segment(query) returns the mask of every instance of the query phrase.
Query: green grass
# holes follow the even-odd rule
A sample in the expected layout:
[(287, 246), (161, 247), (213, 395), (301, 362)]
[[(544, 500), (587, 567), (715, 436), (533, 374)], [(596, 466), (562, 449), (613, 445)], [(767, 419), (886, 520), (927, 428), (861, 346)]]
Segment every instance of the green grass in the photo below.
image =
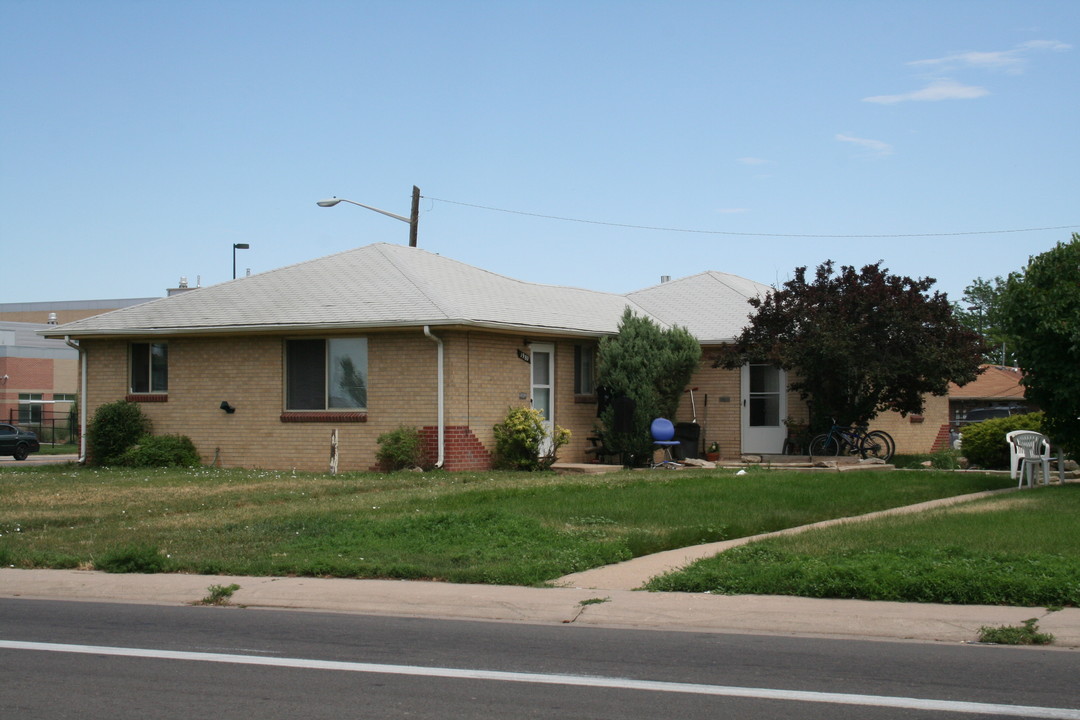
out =
[(648, 589), (726, 594), (783, 594), (813, 597), (971, 604), (1005, 604), (1023, 606), (1080, 606), (1080, 534), (1074, 530), (1080, 509), (1080, 485), (1065, 485), (988, 498), (916, 515), (897, 516), (807, 531), (797, 535), (755, 542), (651, 581)]
[(624, 472), (601, 476), (559, 476), (549, 473), (424, 473), (325, 475), (236, 470), (106, 470), (71, 466), (0, 469), (0, 564), (21, 567), (101, 567), (128, 562), (161, 571), (246, 575), (298, 575), (434, 579), (462, 582), (539, 585), (563, 575), (662, 550), (764, 532), (938, 498), (1009, 486), (1007, 477), (929, 472), (883, 472), (807, 473), (755, 471), (738, 478), (731, 472)]
[(78, 446), (74, 444), (58, 444), (54, 445), (45, 443), (41, 443), (38, 454), (45, 455), (78, 454), (79, 450)]

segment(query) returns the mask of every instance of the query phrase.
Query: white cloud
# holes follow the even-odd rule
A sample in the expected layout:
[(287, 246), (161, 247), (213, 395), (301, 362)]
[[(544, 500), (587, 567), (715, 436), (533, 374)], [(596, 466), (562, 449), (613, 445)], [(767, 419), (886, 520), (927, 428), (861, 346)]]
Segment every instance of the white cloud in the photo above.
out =
[(835, 139), (842, 142), (851, 143), (867, 151), (868, 155), (879, 157), (891, 155), (893, 151), (893, 146), (882, 141), (864, 138), (843, 134), (836, 134)]
[(923, 89), (901, 94), (872, 96), (863, 98), (863, 102), (870, 102), (882, 104), (891, 104), (908, 101), (936, 101), (956, 99), (972, 99), (988, 95), (989, 91), (983, 87), (967, 85), (951, 80), (945, 79), (932, 82)]
[(1047, 50), (1061, 52), (1071, 49), (1071, 45), (1054, 40), (1036, 40), (1022, 43), (1009, 50), (984, 52), (972, 51), (949, 54), (944, 57), (908, 62), (912, 66), (949, 69), (966, 68), (1002, 70), (1010, 74), (1018, 74), (1022, 73), (1028, 61), (1028, 56), (1034, 51)]
[(927, 70), (930, 78), (935, 78), (923, 89), (906, 93), (865, 97), (862, 101), (884, 104), (891, 104), (909, 101), (932, 101), (979, 98), (989, 94), (989, 90), (979, 86), (965, 84), (944, 76), (947, 72), (951, 75), (966, 70), (983, 70), (998, 71), (1013, 75), (1023, 74), (1032, 53), (1043, 51), (1064, 52), (1072, 49), (1072, 45), (1054, 40), (1035, 40), (1019, 44), (1008, 50), (998, 51), (969, 51), (952, 53), (942, 57), (918, 60), (907, 63), (909, 66)]

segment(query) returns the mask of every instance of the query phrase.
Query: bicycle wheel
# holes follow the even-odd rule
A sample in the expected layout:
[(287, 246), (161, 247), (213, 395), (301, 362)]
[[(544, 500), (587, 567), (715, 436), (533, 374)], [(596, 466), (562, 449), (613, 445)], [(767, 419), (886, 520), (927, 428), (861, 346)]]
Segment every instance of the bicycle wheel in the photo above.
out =
[(860, 454), (865, 458), (877, 458), (887, 462), (891, 458), (894, 453), (895, 446), (891, 437), (883, 431), (872, 431), (865, 435), (860, 445)]
[(810, 456), (836, 456), (839, 452), (839, 445), (834, 437), (829, 434), (822, 434), (813, 438), (810, 442), (808, 447)]

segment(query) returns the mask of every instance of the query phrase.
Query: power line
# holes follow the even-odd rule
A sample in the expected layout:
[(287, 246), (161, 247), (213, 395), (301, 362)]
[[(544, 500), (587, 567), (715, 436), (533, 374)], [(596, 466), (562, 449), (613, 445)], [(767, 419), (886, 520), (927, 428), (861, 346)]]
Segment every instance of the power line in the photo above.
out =
[(640, 225), (557, 216), (531, 212), (501, 208), (438, 198), (422, 196), (432, 201), (498, 212), (562, 221), (642, 230), (717, 235), (763, 237), (833, 239), (913, 238), (918, 237), (940, 237), (997, 234), (1074, 229), (1080, 225), (1072, 225), (978, 231), (895, 234), (803, 234), (723, 231)]

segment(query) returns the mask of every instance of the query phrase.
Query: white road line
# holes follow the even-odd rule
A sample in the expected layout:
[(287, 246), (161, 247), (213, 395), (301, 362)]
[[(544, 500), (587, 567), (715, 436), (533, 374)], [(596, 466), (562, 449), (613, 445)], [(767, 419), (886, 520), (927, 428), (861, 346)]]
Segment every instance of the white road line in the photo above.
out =
[(1013, 717), (1080, 720), (1080, 709), (1023, 706), (899, 697), (695, 684), (560, 674), (546, 674), (363, 663), (295, 658), (283, 658), (230, 654), (12, 641), (0, 640), (0, 649), (24, 650), (156, 659), (223, 663), (288, 668), (478, 680), (694, 694), (759, 699), (780, 700), (964, 713), (988, 714)]

